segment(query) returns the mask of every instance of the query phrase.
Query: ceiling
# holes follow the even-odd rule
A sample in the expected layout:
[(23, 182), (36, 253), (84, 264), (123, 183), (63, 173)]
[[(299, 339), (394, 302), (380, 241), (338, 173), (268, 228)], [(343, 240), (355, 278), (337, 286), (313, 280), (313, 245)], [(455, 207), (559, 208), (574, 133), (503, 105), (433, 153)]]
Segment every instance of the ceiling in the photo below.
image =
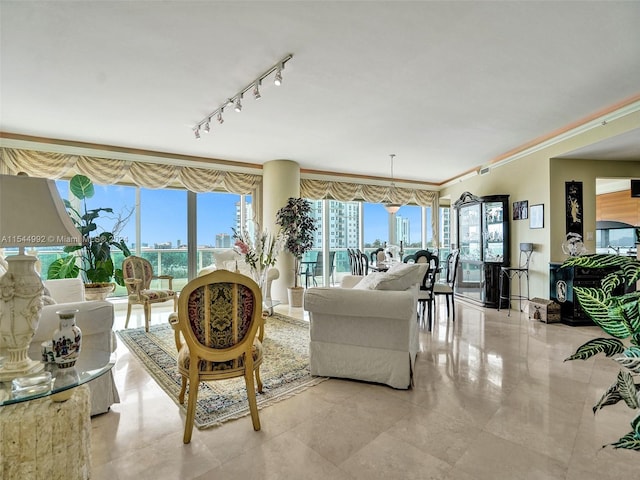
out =
[[(14, 134), (257, 164), (276, 159), (295, 159), (303, 169), (382, 177), (390, 177), (389, 154), (395, 153), (394, 177), (440, 185), (528, 143), (640, 95), (640, 1), (566, 2), (474, 2), (220, 1), (0, 1), (0, 132)], [(270, 78), (262, 85), (260, 101), (245, 96), (242, 113), (226, 112), (224, 125), (213, 124), (212, 133), (195, 140), (193, 126), (287, 54), (293, 54), (283, 73), (283, 86), (275, 87)], [(567, 155), (640, 159), (640, 130)]]

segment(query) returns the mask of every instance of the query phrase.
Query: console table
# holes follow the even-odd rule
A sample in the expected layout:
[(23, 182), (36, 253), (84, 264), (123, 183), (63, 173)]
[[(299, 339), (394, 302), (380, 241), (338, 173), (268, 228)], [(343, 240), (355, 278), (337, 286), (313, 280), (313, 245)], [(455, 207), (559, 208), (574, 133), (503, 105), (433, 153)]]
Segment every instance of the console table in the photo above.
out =
[[(11, 389), (11, 382), (0, 382), (0, 479), (53, 479), (84, 480), (90, 478), (91, 468), (90, 415), (91, 407), (89, 387), (84, 384), (110, 370), (115, 363), (115, 355), (110, 352), (83, 349), (75, 366), (67, 369), (58, 369), (55, 365), (47, 364), (44, 368), (51, 372), (53, 380), (50, 390), (42, 392), (23, 392), (15, 395)], [(29, 351), (30, 358), (36, 359), (40, 357), (40, 346), (32, 345)]]

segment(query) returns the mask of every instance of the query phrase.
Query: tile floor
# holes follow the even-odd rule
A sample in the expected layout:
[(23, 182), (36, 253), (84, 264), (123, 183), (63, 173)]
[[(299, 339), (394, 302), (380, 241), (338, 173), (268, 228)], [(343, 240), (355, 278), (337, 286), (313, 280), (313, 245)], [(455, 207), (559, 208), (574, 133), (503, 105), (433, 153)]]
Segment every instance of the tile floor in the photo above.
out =
[[(458, 301), (456, 323), (447, 322), (443, 303), (439, 306), (434, 332), (421, 332), (414, 388), (407, 391), (353, 381), (333, 379), (260, 411), (262, 430), (254, 433), (249, 416), (219, 427), (195, 432), (190, 445), (182, 444), (184, 415), (120, 342), (115, 376), (122, 403), (114, 405), (109, 413), (92, 418), (93, 480), (145, 479), (415, 479), (478, 480), (557, 479), (572, 480), (640, 478), (640, 453), (601, 447), (631, 430), (629, 424), (634, 412), (622, 405), (609, 406), (594, 416), (590, 408), (615, 378), (617, 367), (608, 359), (562, 362), (580, 344), (601, 334), (598, 328), (539, 323), (527, 319), (525, 313), (488, 310)], [(155, 305), (152, 323), (165, 322), (169, 310)], [(125, 306), (117, 305), (116, 330), (124, 327)], [(134, 311), (130, 327), (143, 326), (141, 307)], [(303, 317), (304, 311), (283, 306), (282, 313)]]

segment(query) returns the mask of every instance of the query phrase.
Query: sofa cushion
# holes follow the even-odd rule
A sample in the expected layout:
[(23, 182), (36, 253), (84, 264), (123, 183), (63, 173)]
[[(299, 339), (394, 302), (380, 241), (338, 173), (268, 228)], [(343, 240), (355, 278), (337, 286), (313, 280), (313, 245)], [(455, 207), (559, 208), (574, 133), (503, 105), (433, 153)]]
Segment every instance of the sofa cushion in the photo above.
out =
[(412, 287), (413, 285), (421, 283), (423, 278), (426, 273), (428, 266), (427, 264), (407, 264), (398, 262), (393, 264), (387, 272), (373, 272), (362, 279), (358, 284), (353, 287), (355, 289), (386, 290), (401, 291)]

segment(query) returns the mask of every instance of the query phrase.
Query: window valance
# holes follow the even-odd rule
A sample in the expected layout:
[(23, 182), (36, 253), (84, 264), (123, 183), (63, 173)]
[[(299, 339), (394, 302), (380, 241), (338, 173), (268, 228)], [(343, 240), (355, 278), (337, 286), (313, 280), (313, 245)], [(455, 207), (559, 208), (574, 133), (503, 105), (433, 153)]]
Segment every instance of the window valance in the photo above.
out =
[(337, 182), (322, 180), (302, 179), (300, 187), (302, 197), (317, 200), (328, 198), (340, 201), (354, 201), (363, 200), (370, 203), (384, 203), (389, 202), (422, 206), (436, 207), (438, 202), (438, 192), (434, 191), (374, 185), (369, 185), (344, 182)]
[(261, 175), (255, 175), (222, 171), (211, 169), (153, 163), (137, 162), (97, 157), (7, 148), (1, 148), (3, 173), (15, 174), (21, 171), (33, 176), (55, 179), (63, 177), (69, 170), (74, 169), (99, 184), (115, 184), (127, 178), (140, 187), (157, 189), (179, 182), (189, 190), (198, 193), (213, 191), (221, 189), (238, 194), (250, 194), (262, 180)]

